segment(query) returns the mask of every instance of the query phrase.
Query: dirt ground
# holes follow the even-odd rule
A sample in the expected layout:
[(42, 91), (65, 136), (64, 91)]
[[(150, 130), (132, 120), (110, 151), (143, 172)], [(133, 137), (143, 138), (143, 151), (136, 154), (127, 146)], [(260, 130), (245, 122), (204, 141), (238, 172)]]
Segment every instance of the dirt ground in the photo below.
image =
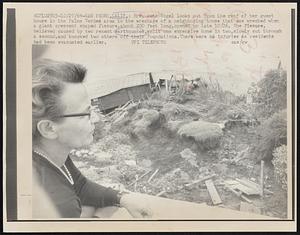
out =
[[(81, 153), (73, 155), (74, 162), (87, 177), (101, 184), (117, 188), (125, 188), (129, 190), (174, 199), (213, 205), (211, 197), (204, 181), (190, 186), (185, 185), (207, 176), (215, 175), (212, 179), (222, 202), (219, 206), (239, 210), (243, 199), (231, 192), (225, 185), (224, 181), (244, 178), (260, 184), (260, 163), (255, 156), (253, 149), (256, 137), (255, 126), (239, 123), (223, 129), (223, 135), (217, 147), (207, 150), (201, 149), (193, 139), (183, 138), (170, 132), (166, 125), (168, 121), (162, 107), (166, 103), (177, 103), (173, 101), (159, 99), (157, 101), (142, 103), (119, 118), (117, 123), (108, 118), (105, 123), (97, 126), (97, 136), (95, 143)], [(263, 197), (259, 195), (247, 196), (254, 206), (259, 208), (261, 214), (282, 218), (287, 218), (287, 194), (275, 180), (273, 166), (269, 162), (265, 162), (264, 169), (264, 185), (271, 192), (265, 193)], [(214, 98), (214, 102), (206, 102), (202, 100), (195, 93), (186, 97), (186, 101), (180, 107), (193, 107), (196, 112), (182, 111), (170, 114), (174, 120), (193, 120), (197, 112), (196, 119), (219, 123), (224, 123), (229, 117), (225, 114), (229, 108), (220, 107), (220, 100)], [(133, 135), (132, 131), (137, 111), (142, 108), (155, 110), (160, 114), (160, 118), (147, 128), (145, 133)], [(183, 153), (189, 156), (194, 156), (193, 160), (189, 160), (183, 157)]]

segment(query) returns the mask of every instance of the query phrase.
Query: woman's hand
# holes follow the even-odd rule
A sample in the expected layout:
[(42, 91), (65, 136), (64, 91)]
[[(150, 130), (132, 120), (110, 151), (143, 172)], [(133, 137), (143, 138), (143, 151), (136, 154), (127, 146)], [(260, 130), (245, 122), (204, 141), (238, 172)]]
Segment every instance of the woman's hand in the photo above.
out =
[(146, 198), (144, 198), (142, 194), (132, 193), (127, 193), (129, 194), (125, 194), (121, 197), (120, 202), (121, 207), (122, 207), (126, 208), (131, 215), (136, 218), (151, 217), (152, 215), (152, 213), (149, 206), (147, 206), (147, 202)]

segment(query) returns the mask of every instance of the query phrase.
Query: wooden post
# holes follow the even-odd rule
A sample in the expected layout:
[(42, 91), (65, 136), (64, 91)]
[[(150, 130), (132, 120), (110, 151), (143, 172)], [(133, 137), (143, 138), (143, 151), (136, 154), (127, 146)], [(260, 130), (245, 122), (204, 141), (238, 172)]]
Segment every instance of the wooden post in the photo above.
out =
[(166, 78), (165, 83), (166, 92), (168, 93), (168, 80)]
[(261, 160), (261, 165), (260, 180), (260, 194), (263, 198), (264, 192), (264, 162), (265, 161)]

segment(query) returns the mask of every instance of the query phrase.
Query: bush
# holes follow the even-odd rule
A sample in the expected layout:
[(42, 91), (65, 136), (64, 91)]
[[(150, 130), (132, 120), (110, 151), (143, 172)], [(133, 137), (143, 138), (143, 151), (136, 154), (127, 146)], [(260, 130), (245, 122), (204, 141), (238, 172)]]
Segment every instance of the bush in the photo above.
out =
[(178, 134), (183, 137), (191, 138), (195, 140), (200, 148), (204, 150), (205, 150), (217, 147), (219, 145), (220, 139), (223, 133), (221, 128), (218, 124), (202, 121), (198, 120), (200, 121), (195, 121), (184, 125), (178, 130)]
[(286, 109), (287, 101), (287, 72), (282, 70), (278, 69), (276, 70), (271, 70), (265, 74), (264, 78), (258, 82), (257, 87), (258, 85), (258, 91), (256, 96), (255, 96), (253, 101), (256, 103), (256, 111), (260, 116), (265, 117), (269, 117), (280, 110)]
[(166, 130), (171, 134), (173, 134), (177, 133), (180, 127), (188, 122), (189, 121), (182, 120), (178, 120), (176, 121), (168, 121), (165, 125)]
[(132, 134), (134, 134), (134, 136), (137, 136), (141, 134), (146, 136), (149, 131), (148, 128), (153, 125), (157, 123), (160, 119), (160, 115), (158, 111), (154, 110), (143, 109), (139, 109), (136, 113), (136, 116), (133, 121), (133, 127)]
[(287, 144), (287, 115), (286, 110), (283, 110), (277, 113), (276, 113), (266, 120), (259, 126), (258, 127), (258, 141), (259, 141), (256, 148), (256, 152), (258, 155), (258, 160), (264, 159), (265, 160), (272, 160), (273, 156), (272, 154), (273, 150), (281, 145), (283, 145)]
[(284, 145), (277, 147), (273, 152), (273, 156), (272, 162), (274, 166), (274, 172), (276, 180), (280, 183), (283, 189), (287, 189), (287, 146), (285, 145)]

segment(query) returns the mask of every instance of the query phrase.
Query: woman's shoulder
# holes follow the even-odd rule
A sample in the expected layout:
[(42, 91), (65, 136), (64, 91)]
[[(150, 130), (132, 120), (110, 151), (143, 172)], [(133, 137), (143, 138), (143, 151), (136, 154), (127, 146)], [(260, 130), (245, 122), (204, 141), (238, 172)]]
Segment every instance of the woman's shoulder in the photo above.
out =
[(37, 182), (39, 182), (42, 187), (47, 188), (47, 190), (51, 190), (50, 189), (54, 190), (58, 187), (62, 188), (63, 187), (68, 187), (68, 184), (64, 181), (66, 181), (60, 171), (57, 167), (53, 166), (50, 162), (36, 154), (33, 153), (33, 159), (32, 164), (33, 172), (33, 176), (36, 177)]

